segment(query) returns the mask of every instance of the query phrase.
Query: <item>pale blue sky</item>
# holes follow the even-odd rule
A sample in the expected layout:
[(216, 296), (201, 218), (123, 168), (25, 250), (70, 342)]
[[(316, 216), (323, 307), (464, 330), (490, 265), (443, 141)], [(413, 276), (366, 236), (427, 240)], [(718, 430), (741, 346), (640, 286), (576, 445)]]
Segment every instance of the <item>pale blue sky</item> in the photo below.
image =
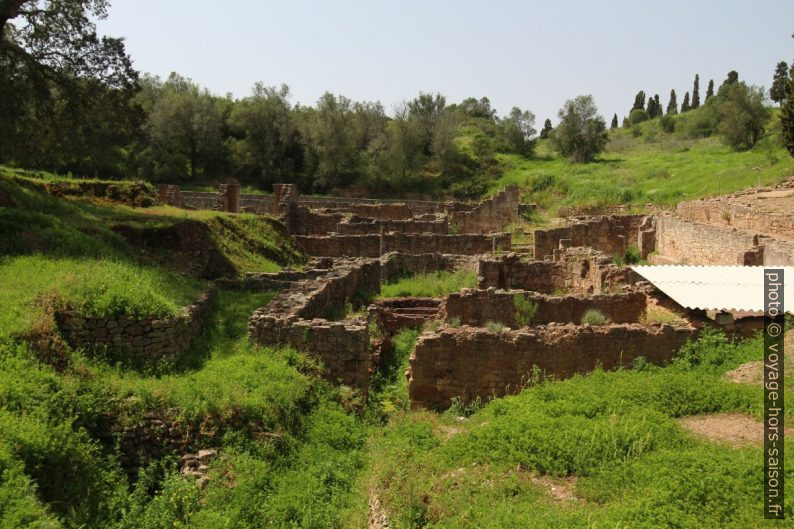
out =
[(452, 103), (469, 96), (487, 96), (502, 115), (515, 105), (535, 112), (539, 126), (547, 116), (556, 122), (556, 113), (566, 99), (590, 92), (608, 122), (614, 112), (625, 115), (639, 89), (659, 95), (666, 107), (670, 89), (675, 88), (680, 101), (692, 85), (695, 72), (701, 75), (701, 99), (710, 78), (719, 86), (728, 71), (736, 68), (742, 80), (769, 87), (774, 66), (780, 60), (794, 60), (794, 0), (636, 2), (632, 1), (463, 1), (305, 1), (113, 0), (108, 19), (98, 25), (103, 33), (124, 37), (137, 69), (164, 77), (174, 70), (219, 94), (247, 95), (255, 82), (290, 85), (293, 103), (313, 104), (325, 90), (359, 100), (379, 100), (390, 114), (394, 105), (423, 91), (440, 92)]

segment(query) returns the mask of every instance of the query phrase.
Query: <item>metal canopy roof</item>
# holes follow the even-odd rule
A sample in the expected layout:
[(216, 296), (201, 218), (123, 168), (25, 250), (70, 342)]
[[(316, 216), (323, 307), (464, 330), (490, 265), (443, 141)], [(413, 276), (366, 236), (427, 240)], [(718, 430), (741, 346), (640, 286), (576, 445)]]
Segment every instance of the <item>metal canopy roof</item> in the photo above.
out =
[(729, 266), (659, 265), (657, 266), (631, 266), (632, 269), (683, 307), (694, 309), (730, 311), (764, 312), (764, 277), (763, 273), (765, 269), (784, 269), (784, 302), (785, 312), (794, 313), (794, 267)]

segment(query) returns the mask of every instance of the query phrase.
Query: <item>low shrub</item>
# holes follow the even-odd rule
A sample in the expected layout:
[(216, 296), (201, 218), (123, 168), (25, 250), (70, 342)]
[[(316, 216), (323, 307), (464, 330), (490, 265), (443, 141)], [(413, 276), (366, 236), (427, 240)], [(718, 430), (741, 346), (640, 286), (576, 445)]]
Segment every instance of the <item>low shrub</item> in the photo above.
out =
[(597, 325), (601, 325), (606, 324), (608, 320), (605, 315), (601, 312), (595, 309), (588, 309), (582, 317), (581, 322), (582, 324)]

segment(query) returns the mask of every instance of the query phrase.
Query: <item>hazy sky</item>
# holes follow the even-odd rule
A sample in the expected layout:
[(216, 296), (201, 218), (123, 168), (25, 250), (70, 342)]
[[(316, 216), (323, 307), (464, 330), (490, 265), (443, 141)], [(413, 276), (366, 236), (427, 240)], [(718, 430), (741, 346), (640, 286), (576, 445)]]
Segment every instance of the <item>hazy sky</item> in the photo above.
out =
[(629, 2), (603, 0), (598, 2), (547, 0), (542, 2), (490, 0), (486, 1), (303, 1), (113, 0), (108, 19), (99, 24), (100, 32), (124, 37), (137, 69), (164, 77), (174, 70), (218, 94), (247, 95), (255, 82), (290, 85), (293, 103), (313, 104), (325, 90), (357, 100), (379, 100), (390, 114), (394, 105), (423, 91), (443, 93), (451, 103), (469, 96), (487, 96), (502, 115), (514, 105), (535, 112), (539, 126), (546, 117), (556, 122), (556, 113), (566, 99), (590, 93), (608, 122), (614, 112), (625, 116), (638, 89), (659, 96), (666, 107), (671, 87), (677, 91), (679, 105), (698, 72), (701, 78), (701, 99), (710, 78), (719, 86), (728, 71), (736, 68), (742, 80), (769, 87), (776, 62), (794, 60), (794, 0)]

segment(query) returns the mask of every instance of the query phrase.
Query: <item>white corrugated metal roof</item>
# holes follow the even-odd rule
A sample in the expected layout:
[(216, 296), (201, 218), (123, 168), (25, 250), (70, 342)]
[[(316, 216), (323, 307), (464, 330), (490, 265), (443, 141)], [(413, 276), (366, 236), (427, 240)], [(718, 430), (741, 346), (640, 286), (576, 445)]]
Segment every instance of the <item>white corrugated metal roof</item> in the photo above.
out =
[(794, 267), (728, 266), (658, 265), (652, 266), (632, 266), (632, 269), (682, 306), (690, 309), (764, 312), (764, 269), (784, 269), (784, 304), (786, 312), (794, 312)]

